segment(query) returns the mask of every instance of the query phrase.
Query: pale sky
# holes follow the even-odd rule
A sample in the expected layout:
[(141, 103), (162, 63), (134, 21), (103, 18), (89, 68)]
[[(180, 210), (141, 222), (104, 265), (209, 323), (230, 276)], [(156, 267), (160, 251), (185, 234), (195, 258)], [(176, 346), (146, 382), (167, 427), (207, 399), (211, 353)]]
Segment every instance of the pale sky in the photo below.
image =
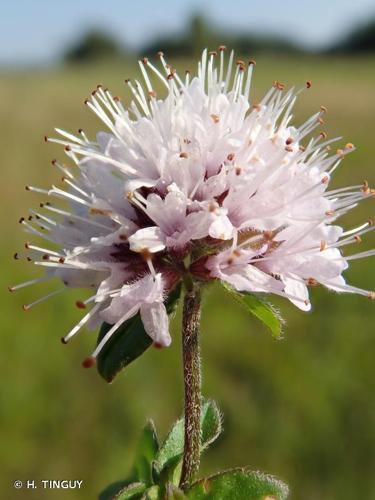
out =
[(185, 27), (188, 19), (193, 12), (201, 12), (216, 25), (229, 31), (254, 32), (269, 34), (283, 35), (308, 47), (317, 48), (330, 44), (357, 24), (375, 16), (375, 0), (226, 0), (162, 0), (158, 1), (148, 0), (12, 0), (2, 0), (0, 14), (0, 64), (12, 65), (23, 64), (43, 64), (54, 61), (63, 52), (65, 47), (86, 30), (93, 27), (105, 29), (111, 33), (122, 43), (132, 48), (137, 48), (145, 44), (158, 34), (177, 33)]

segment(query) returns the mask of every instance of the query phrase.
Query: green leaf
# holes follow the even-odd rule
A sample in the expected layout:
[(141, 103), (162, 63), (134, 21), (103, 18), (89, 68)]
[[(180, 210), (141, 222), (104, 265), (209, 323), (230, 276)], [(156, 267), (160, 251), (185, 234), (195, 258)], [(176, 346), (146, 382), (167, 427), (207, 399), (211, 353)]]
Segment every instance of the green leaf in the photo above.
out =
[(142, 497), (142, 500), (159, 500), (160, 496), (160, 491), (159, 486), (155, 485), (148, 489)]
[(228, 293), (234, 297), (236, 301), (240, 303), (246, 310), (255, 316), (269, 328), (273, 336), (278, 339), (282, 338), (282, 330), (284, 323), (284, 321), (279, 312), (267, 301), (257, 295), (244, 292), (238, 292), (228, 285), (222, 282), (223, 286)]
[[(184, 419), (180, 418), (174, 425), (161, 446), (156, 458), (155, 468), (159, 473), (166, 467), (175, 467), (182, 456), (184, 447)], [(222, 430), (221, 415), (215, 402), (207, 400), (202, 404), (201, 415), (202, 441), (202, 450), (208, 447), (218, 436)]]
[(187, 498), (186, 497), (183, 491), (175, 485), (171, 484), (173, 483), (168, 483), (166, 487), (166, 492), (165, 496), (166, 500), (184, 500)]
[(144, 483), (138, 482), (134, 482), (136, 483), (131, 483), (130, 485), (126, 486), (117, 493), (112, 499), (113, 500), (119, 500), (136, 499), (141, 498), (142, 494), (146, 491), (146, 486)]
[(152, 420), (149, 420), (143, 430), (142, 435), (138, 444), (135, 461), (133, 467), (133, 471), (132, 476), (136, 478), (136, 480), (144, 483), (148, 486), (151, 486), (153, 482), (152, 473), (152, 463), (159, 449), (159, 445), (154, 424)]
[(272, 500), (286, 500), (289, 492), (287, 485), (274, 477), (260, 472), (253, 472), (245, 468), (237, 468), (231, 470), (220, 472), (214, 475), (196, 481), (186, 493), (187, 498), (193, 500), (207, 499), (214, 500)]
[(201, 421), (202, 443), (202, 449), (206, 449), (211, 443), (215, 441), (222, 431), (222, 417), (219, 409), (215, 401), (208, 400), (203, 404), (202, 411)]
[[(99, 354), (97, 360), (97, 368), (100, 375), (108, 382), (112, 382), (118, 373), (133, 361), (143, 354), (152, 345), (152, 340), (145, 330), (139, 313), (122, 324), (120, 328), (115, 332), (105, 345)], [(177, 307), (180, 294), (181, 286), (177, 286), (171, 293), (166, 302), (166, 308), (169, 315), (173, 314)], [(98, 344), (112, 326), (104, 322), (99, 333), (97, 342)]]
[(121, 480), (116, 482), (115, 482), (106, 487), (99, 495), (99, 500), (113, 500), (113, 499), (117, 493), (130, 484), (130, 481), (126, 480)]

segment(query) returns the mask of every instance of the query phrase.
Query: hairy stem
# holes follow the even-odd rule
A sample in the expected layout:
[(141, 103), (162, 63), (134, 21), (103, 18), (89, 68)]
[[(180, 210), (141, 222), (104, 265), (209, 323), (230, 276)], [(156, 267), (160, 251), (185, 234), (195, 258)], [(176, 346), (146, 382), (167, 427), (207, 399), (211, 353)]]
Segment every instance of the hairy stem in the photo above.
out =
[(199, 468), (200, 458), (201, 432), (201, 372), (200, 359), (199, 336), (201, 305), (201, 292), (198, 286), (192, 286), (185, 294), (183, 312), (182, 344), (183, 356), (183, 367), (185, 398), (185, 408), (184, 412), (185, 418), (184, 449), (182, 470), (180, 482), (180, 486), (183, 490), (188, 488)]

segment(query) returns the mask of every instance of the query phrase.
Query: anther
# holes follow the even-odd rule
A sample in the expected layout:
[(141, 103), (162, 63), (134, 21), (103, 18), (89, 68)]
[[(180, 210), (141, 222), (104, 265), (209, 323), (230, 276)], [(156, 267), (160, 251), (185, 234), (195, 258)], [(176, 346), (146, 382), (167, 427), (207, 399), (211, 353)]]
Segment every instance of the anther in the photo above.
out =
[(306, 81), (306, 88), (309, 89), (310, 89), (312, 85), (312, 81), (311, 80), (307, 80), (309, 81)]
[(25, 218), (23, 217), (21, 217), (18, 222), (21, 224), (25, 221)]
[(89, 356), (82, 362), (82, 366), (85, 368), (89, 368), (95, 365), (96, 363), (96, 358), (92, 356)]
[(285, 142), (287, 146), (288, 145), (289, 145), (293, 143), (294, 141), (295, 140), (291, 137), (287, 138)]
[(162, 51), (158, 51), (157, 54), (158, 57), (162, 58), (164, 55), (164, 53)]
[(86, 306), (83, 301), (79, 301), (79, 300), (75, 302), (76, 307), (80, 309), (86, 309)]
[(370, 291), (368, 295), (368, 298), (371, 300), (375, 300), (375, 293), (374, 291)]
[(354, 144), (350, 143), (348, 143), (345, 145), (345, 149), (354, 149)]
[(161, 343), (157, 342), (153, 342), (153, 347), (157, 349), (162, 349), (163, 347), (163, 345)]
[(321, 131), (319, 135), (323, 138), (321, 139), (326, 139), (327, 137), (327, 136), (326, 132), (322, 131), (322, 133)]
[(355, 239), (357, 243), (361, 243), (362, 240), (360, 236), (359, 235), (355, 235), (354, 238)]
[(321, 181), (323, 184), (327, 184), (329, 182), (329, 178), (328, 176), (324, 176)]
[(241, 167), (236, 167), (235, 169), (235, 173), (238, 177), (240, 175), (242, 171)]
[(284, 90), (285, 88), (285, 84), (282, 83), (276, 80), (273, 83), (273, 87), (278, 89), (279, 90)]
[(181, 152), (179, 156), (181, 158), (186, 158), (184, 159), (188, 158), (188, 154), (185, 152)]
[(317, 120), (320, 125), (324, 125), (325, 123), (323, 119), (322, 118), (318, 118), (318, 120)]
[(49, 139), (48, 136), (45, 135), (44, 137), (44, 141), (47, 142), (48, 142)]
[(320, 250), (321, 252), (325, 250), (327, 248), (327, 244), (326, 241), (322, 240), (321, 239), (320, 246)]
[(210, 115), (212, 119), (215, 122), (213, 123), (218, 123), (220, 121), (220, 117), (216, 114), (212, 114)]
[(128, 236), (125, 234), (120, 234), (119, 237), (119, 239), (123, 241), (127, 241), (128, 240)]
[(42, 256), (42, 260), (47, 261), (48, 261), (50, 257), (49, 256), (48, 254), (43, 254)]
[(234, 153), (230, 153), (229, 155), (228, 153), (227, 160), (229, 161), (233, 161), (235, 156)]
[(156, 98), (157, 97), (157, 93), (153, 90), (151, 91), (149, 91), (149, 96), (153, 98)]
[(329, 210), (325, 212), (325, 215), (330, 216), (334, 215), (335, 211), (334, 213), (334, 210)]
[(64, 151), (71, 151), (71, 147), (68, 145), (66, 145), (64, 149), (66, 150)]
[(27, 185), (26, 184), (25, 189), (26, 191), (30, 191), (30, 187)]
[(210, 51), (209, 54), (209, 56), (217, 56), (217, 51)]
[(62, 344), (66, 345), (68, 342), (67, 341), (64, 337), (60, 337), (62, 338), (60, 339), (62, 343)]
[(327, 107), (322, 105), (320, 106), (320, 110), (322, 113), (326, 113), (327, 111)]
[(255, 66), (256, 65), (256, 61), (254, 59), (250, 59), (252, 60), (249, 60), (248, 65), (249, 63), (249, 67), (251, 65)]
[(62, 264), (65, 262), (65, 258), (64, 257), (60, 257), (58, 261), (61, 265)]
[(13, 257), (15, 260), (19, 260), (20, 258), (18, 253), (16, 253), (18, 252), (14, 253)]
[(307, 284), (310, 286), (314, 286), (318, 285), (318, 281), (314, 278), (310, 278), (307, 280)]
[(220, 45), (219, 47), (219, 51), (222, 52), (226, 50), (228, 48), (224, 45)]

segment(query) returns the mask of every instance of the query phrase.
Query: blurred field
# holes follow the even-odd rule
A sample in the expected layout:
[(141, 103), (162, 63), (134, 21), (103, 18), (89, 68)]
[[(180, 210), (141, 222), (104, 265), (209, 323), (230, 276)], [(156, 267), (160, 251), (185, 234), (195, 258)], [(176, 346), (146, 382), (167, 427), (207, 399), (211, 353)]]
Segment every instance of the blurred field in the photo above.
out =
[[(105, 485), (124, 476), (131, 461), (135, 442), (147, 417), (153, 417), (162, 434), (182, 410), (182, 393), (178, 315), (173, 324), (174, 340), (172, 347), (162, 351), (150, 350), (124, 373), (113, 385), (107, 386), (94, 371), (81, 369), (80, 362), (91, 350), (96, 338), (86, 332), (66, 347), (58, 340), (81, 316), (73, 303), (80, 294), (68, 292), (26, 313), (22, 312), (21, 305), (45, 293), (43, 284), (11, 294), (6, 293), (6, 286), (38, 275), (38, 270), (22, 261), (12, 262), (12, 254), (21, 248), (26, 238), (17, 223), (18, 218), (40, 202), (40, 197), (24, 192), (25, 183), (47, 186), (61, 177), (49, 164), (53, 157), (64, 158), (62, 150), (56, 146), (44, 144), (42, 135), (51, 133), (54, 125), (74, 131), (82, 126), (89, 133), (97, 131), (98, 121), (83, 105), (84, 97), (99, 83), (108, 86), (115, 95), (128, 95), (122, 80), (134, 74), (135, 67), (127, 68), (120, 65), (70, 68), (53, 71), (0, 75), (0, 93), (2, 190), (1, 194), (2, 262), (1, 313), (2, 339), (0, 430), (0, 497), (8, 499), (53, 500), (92, 500)], [(287, 321), (286, 338), (280, 342), (274, 342), (262, 326), (213, 288), (207, 293), (202, 328), (204, 371), (204, 393), (217, 400), (224, 413), (225, 434), (203, 459), (203, 472), (244, 464), (274, 473), (290, 483), (295, 500), (375, 498), (374, 355), (374, 304), (362, 297), (335, 295), (319, 289), (313, 291), (314, 313), (305, 314), (278, 300)], [(365, 178), (374, 183), (375, 59), (265, 58), (260, 57), (256, 69), (252, 95), (256, 101), (275, 79), (299, 86), (309, 79), (313, 80), (313, 89), (302, 94), (297, 107), (296, 120), (303, 120), (323, 104), (328, 108), (326, 131), (356, 145), (359, 149), (345, 160), (337, 173), (335, 185), (360, 183)], [(83, 479), (85, 485), (81, 491), (25, 490), (15, 491), (11, 485), (15, 479), (65, 479)], [(374, 288), (374, 264), (367, 260), (354, 262), (347, 277), (360, 286)], [(347, 228), (374, 216), (374, 203), (367, 201), (344, 221)], [(369, 236), (362, 249), (374, 247), (375, 239)], [(193, 68), (192, 64), (177, 62), (177, 66)]]

